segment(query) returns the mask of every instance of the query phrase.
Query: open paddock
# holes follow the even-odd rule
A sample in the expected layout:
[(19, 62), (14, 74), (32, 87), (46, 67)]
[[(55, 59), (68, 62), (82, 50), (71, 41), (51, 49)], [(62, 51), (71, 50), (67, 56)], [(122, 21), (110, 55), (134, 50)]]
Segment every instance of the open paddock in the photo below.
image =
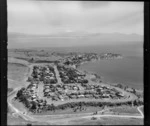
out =
[(67, 124), (70, 125), (143, 125), (144, 123), (143, 119), (126, 118), (122, 118), (106, 117), (102, 117), (100, 118), (96, 118), (96, 120), (91, 120), (91, 118), (87, 119), (84, 118), (83, 120), (83, 118), (79, 119), (70, 120)]
[(55, 115), (53, 116), (57, 115), (61, 115), (64, 114), (65, 117), (67, 114), (75, 114), (76, 115), (77, 113), (78, 117), (81, 113), (81, 116), (85, 114), (83, 113), (92, 113), (98, 111), (100, 111), (104, 108), (102, 107), (90, 107), (92, 106), (87, 107), (83, 106), (85, 107), (82, 107), (81, 112), (80, 109), (78, 109), (75, 111), (74, 112), (75, 108), (76, 108), (78, 107), (72, 108), (68, 108), (64, 110), (59, 109), (59, 110), (52, 111), (48, 111), (40, 113), (34, 114), (37, 115)]
[(140, 114), (138, 110), (137, 111), (137, 107), (123, 106), (119, 107), (114, 107), (110, 109), (111, 111), (120, 113), (124, 113), (137, 114), (137, 113)]
[(12, 103), (13, 107), (14, 106), (22, 112), (24, 111), (25, 112), (29, 111), (27, 109), (22, 102), (17, 101), (19, 100), (14, 100), (13, 98)]
[(14, 80), (18, 81), (22, 81), (24, 78), (25, 77), (26, 77), (27, 72), (28, 74), (29, 68), (28, 67), (22, 64), (18, 63), (8, 63), (8, 78)]
[(32, 124), (32, 126), (35, 126), (40, 125), (38, 126), (45, 125), (50, 125), (50, 123), (42, 122), (33, 122), (24, 120), (22, 117), (18, 116), (19, 117), (13, 117), (9, 112), (7, 115), (7, 125), (13, 125), (14, 126), (19, 125), (17, 126), (22, 125), (27, 125)]

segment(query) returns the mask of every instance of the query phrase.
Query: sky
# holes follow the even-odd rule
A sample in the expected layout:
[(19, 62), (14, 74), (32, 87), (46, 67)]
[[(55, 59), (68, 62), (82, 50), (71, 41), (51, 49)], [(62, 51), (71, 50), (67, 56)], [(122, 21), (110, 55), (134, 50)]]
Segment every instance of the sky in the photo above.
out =
[(36, 35), (51, 35), (58, 34), (56, 35), (65, 34), (74, 34), (99, 33), (115, 33), (132, 34), (136, 34), (143, 35), (143, 2), (112, 2), (106, 1), (108, 2), (96, 1), (60, 1), (28, 0), (7, 0), (8, 10), (8, 33), (22, 33)]

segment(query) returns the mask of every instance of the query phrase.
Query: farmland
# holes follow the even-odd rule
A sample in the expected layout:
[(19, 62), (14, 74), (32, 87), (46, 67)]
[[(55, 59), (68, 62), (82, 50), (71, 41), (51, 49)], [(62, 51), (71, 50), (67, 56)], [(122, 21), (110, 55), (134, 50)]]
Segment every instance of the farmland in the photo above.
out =
[(86, 119), (80, 119), (72, 120), (67, 123), (70, 125), (143, 125), (143, 120), (141, 119), (135, 119), (121, 118), (106, 117), (101, 117), (103, 118), (96, 118), (96, 120)]
[(23, 65), (24, 64), (14, 63), (8, 63), (8, 78), (14, 80), (18, 81), (22, 81), (26, 75), (28, 71), (28, 70), (27, 66)]

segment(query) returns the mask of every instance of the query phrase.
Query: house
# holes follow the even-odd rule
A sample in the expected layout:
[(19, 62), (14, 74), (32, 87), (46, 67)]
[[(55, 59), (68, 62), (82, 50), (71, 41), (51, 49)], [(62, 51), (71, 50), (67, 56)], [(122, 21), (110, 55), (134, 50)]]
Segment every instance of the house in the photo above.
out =
[(131, 88), (127, 88), (126, 91), (131, 92), (133, 92), (133, 89)]
[(117, 93), (116, 95), (123, 97), (124, 97), (124, 93)]
[(76, 97), (80, 98), (84, 98), (86, 96), (82, 95), (79, 95)]
[(33, 87), (29, 90), (34, 91), (36, 87)]
[(38, 85), (34, 83), (31, 85), (35, 87)]
[(64, 101), (63, 97), (61, 100), (62, 101)]
[(65, 92), (66, 94), (68, 91), (68, 89), (66, 89)]
[(45, 72), (46, 74), (50, 74), (48, 73), (51, 71), (47, 70)]
[(51, 80), (55, 80), (55, 78), (51, 76), (50, 79)]
[(33, 95), (31, 96), (33, 99), (37, 97), (38, 96)]
[(50, 89), (45, 89), (45, 92), (50, 92)]
[(78, 87), (75, 87), (74, 85), (73, 90), (78, 90)]
[(31, 99), (34, 101), (36, 101), (36, 98)]
[(49, 73), (49, 76), (53, 77), (55, 75), (52, 73), (53, 72)]
[(44, 88), (49, 89), (47, 88), (51, 88), (50, 87), (46, 85)]
[(109, 98), (110, 95), (108, 94), (103, 94), (102, 96), (105, 98)]
[(61, 95), (58, 96), (59, 99), (63, 99), (63, 96)]
[(47, 79), (50, 79), (50, 76), (46, 76), (43, 78)]

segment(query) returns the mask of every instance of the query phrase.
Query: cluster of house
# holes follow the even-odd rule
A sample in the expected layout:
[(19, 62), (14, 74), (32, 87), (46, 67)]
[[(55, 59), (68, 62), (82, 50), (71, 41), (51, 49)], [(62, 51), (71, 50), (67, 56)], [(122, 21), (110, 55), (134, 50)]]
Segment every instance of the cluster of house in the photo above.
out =
[(73, 83), (88, 83), (88, 81), (89, 80), (85, 79), (84, 78), (86, 75), (82, 73), (81, 73), (77, 70), (73, 68), (69, 67), (65, 67), (64, 65), (57, 65), (57, 68), (59, 72), (60, 76), (61, 79), (64, 84)]
[(44, 90), (44, 97), (50, 98), (53, 102), (53, 100), (56, 101), (60, 100), (62, 101), (70, 99), (87, 98), (93, 98), (97, 99), (108, 98), (117, 99), (125, 96), (123, 94), (114, 88), (112, 88), (100, 85), (81, 84), (57, 84), (55, 85), (45, 85)]
[[(123, 95), (122, 92), (120, 92), (114, 88), (106, 87), (108, 86), (104, 86), (97, 84), (98, 85), (93, 84), (95, 85), (88, 84), (84, 85), (86, 84), (82, 84), (83, 88), (84, 86), (84, 90), (83, 94), (89, 94), (84, 97), (93, 97), (97, 99), (98, 98), (108, 98), (117, 99), (121, 97), (124, 97), (124, 93)], [(91, 96), (92, 95), (94, 96)]]
[(63, 59), (63, 61), (62, 62), (66, 65), (78, 65), (82, 63), (83, 62), (94, 60), (98, 60), (98, 55), (94, 53), (85, 53), (83, 54), (77, 54), (66, 57), (68, 58)]
[(44, 96), (48, 98), (51, 98), (52, 102), (53, 100), (57, 101), (60, 100), (62, 101), (70, 99), (78, 98), (82, 98), (84, 96), (81, 94), (85, 92), (80, 90), (81, 88), (77, 85), (70, 84), (72, 85), (66, 84), (67, 85), (61, 84), (56, 84), (58, 85), (53, 85), (45, 86), (44, 91), (43, 89), (44, 93)]
[(28, 106), (30, 109), (31, 110), (33, 109), (29, 107), (32, 107), (33, 105), (33, 100), (35, 104), (36, 103), (35, 105), (36, 109), (34, 108), (33, 110), (37, 112), (42, 112), (43, 108), (43, 107), (47, 105), (47, 101), (42, 99), (43, 98), (39, 98), (39, 96), (37, 94), (38, 83), (33, 83), (29, 84), (27, 88), (22, 92), (22, 95), (26, 96), (26, 100), (28, 101), (28, 105), (30, 106)]
[[(36, 76), (42, 82), (44, 87), (43, 91), (44, 97), (46, 97), (52, 100), (52, 101), (56, 101), (60, 100), (62, 101), (71, 99), (88, 98), (96, 98), (94, 99), (108, 98), (117, 99), (121, 97), (124, 97), (124, 94), (123, 94), (114, 88), (106, 87), (108, 86), (103, 86), (100, 84), (90, 84), (89, 85), (88, 80), (84, 79), (85, 75), (86, 74), (82, 73), (75, 69), (63, 65), (59, 65), (58, 63), (57, 68), (58, 70), (63, 83), (65, 84), (59, 84), (54, 80), (57, 80), (56, 77), (54, 68), (51, 66), (35, 66), (32, 74), (34, 79)], [(27, 87), (25, 93), (24, 91), (24, 95), (28, 96), (28, 101), (34, 101), (38, 103), (40, 105), (44, 104), (44, 100), (40, 99), (37, 94), (37, 90), (39, 82), (40, 81), (31, 81), (31, 84)]]
[[(40, 99), (39, 98), (37, 94), (38, 85), (40, 82), (40, 81), (44, 83), (46, 86), (46, 84), (48, 85), (57, 83), (57, 81), (54, 69), (52, 66), (35, 66), (33, 67), (32, 78), (29, 79), (30, 81), (31, 82), (23, 93), (23, 95), (28, 96), (28, 100), (29, 102), (32, 101), (38, 102), (40, 104), (44, 103), (42, 101), (44, 100)], [(38, 78), (38, 82), (37, 80)]]
[(100, 54), (99, 58), (100, 56), (100, 59), (112, 59), (117, 58), (121, 58), (123, 57), (119, 54), (107, 53), (103, 53), (105, 54)]
[(118, 58), (122, 58), (120, 54), (106, 53), (98, 55), (99, 54), (93, 53), (82, 53), (78, 54), (76, 53), (74, 54), (69, 56), (61, 60), (62, 63), (66, 65), (75, 66), (75, 67), (81, 64), (82, 63), (89, 61), (97, 60), (104, 59), (111, 59)]
[(55, 85), (44, 85), (44, 90), (43, 88), (44, 96), (44, 97), (51, 98), (51, 100), (57, 100), (55, 101), (59, 100), (63, 100), (63, 98), (67, 99), (67, 95), (65, 98), (65, 90), (64, 92), (65, 88), (65, 85), (61, 84), (57, 84)]
[(43, 81), (44, 84), (53, 84), (57, 83), (57, 80), (55, 72), (53, 67), (48, 65), (46, 66), (34, 66), (32, 76), (33, 78), (37, 78), (38, 80)]
[(32, 83), (27, 86), (29, 87), (27, 87), (25, 92), (23, 92), (23, 95), (28, 96), (28, 101), (37, 101), (35, 100), (39, 99), (37, 93), (38, 84), (36, 83)]

